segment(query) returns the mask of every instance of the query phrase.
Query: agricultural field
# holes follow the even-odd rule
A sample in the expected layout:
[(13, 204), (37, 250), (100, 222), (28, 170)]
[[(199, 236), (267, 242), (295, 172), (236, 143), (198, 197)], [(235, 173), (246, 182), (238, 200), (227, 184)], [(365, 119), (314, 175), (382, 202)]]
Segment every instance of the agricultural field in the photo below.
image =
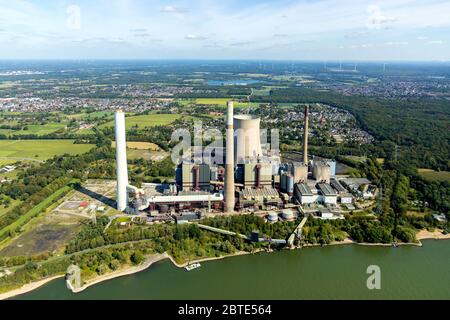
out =
[(140, 159), (141, 158), (145, 160), (157, 161), (161, 161), (166, 158), (169, 154), (168, 152), (162, 150), (158, 151), (147, 150), (143, 149), (128, 149), (127, 152), (127, 158), (130, 160)]
[[(127, 158), (130, 160), (140, 159), (141, 158), (145, 160), (160, 161), (168, 156), (168, 152), (163, 151), (159, 146), (153, 143), (147, 142), (127, 142)], [(112, 147), (115, 148), (115, 141), (112, 142)]]
[(435, 171), (431, 169), (420, 169), (419, 167), (418, 171), (419, 173), (424, 179), (432, 181), (445, 181), (450, 182), (450, 172), (448, 171)]
[[(126, 129), (128, 130), (137, 125), (139, 128), (157, 126), (162, 125), (160, 126), (168, 125), (178, 119), (182, 117), (181, 115), (177, 114), (150, 114), (148, 115), (136, 116), (126, 117)], [(108, 127), (114, 127), (114, 121), (111, 121), (101, 126), (101, 128)]]
[(61, 129), (65, 129), (67, 124), (63, 123), (47, 123), (49, 124), (42, 125), (36, 124), (38, 125), (27, 125), (28, 130), (18, 130), (4, 129), (0, 129), (0, 134), (11, 135), (27, 135), (34, 134), (40, 136), (41, 136), (53, 133)]
[[(227, 101), (232, 100), (232, 98), (198, 98), (194, 100), (197, 105), (216, 105), (225, 107), (227, 103)], [(238, 102), (234, 101), (234, 107), (240, 108), (241, 107), (258, 106), (258, 103)]]
[(57, 155), (65, 154), (65, 153), (73, 155), (86, 153), (95, 145), (88, 144), (73, 144), (74, 140), (0, 140), (0, 160), (45, 160)]
[(86, 119), (97, 119), (105, 117), (109, 117), (113, 118), (114, 116), (114, 112), (110, 111), (96, 111), (98, 112), (86, 113), (81, 113), (71, 114), (67, 116), (70, 119), (75, 119), (79, 120)]
[[(147, 142), (127, 142), (127, 148), (131, 149), (144, 150), (149, 150), (156, 151), (160, 150), (159, 146), (153, 143)], [(115, 143), (113, 140), (112, 145), (112, 147), (115, 148)]]
[(6, 166), (6, 165), (10, 165), (15, 163), (18, 161), (13, 159), (8, 159), (0, 158), (0, 168)]

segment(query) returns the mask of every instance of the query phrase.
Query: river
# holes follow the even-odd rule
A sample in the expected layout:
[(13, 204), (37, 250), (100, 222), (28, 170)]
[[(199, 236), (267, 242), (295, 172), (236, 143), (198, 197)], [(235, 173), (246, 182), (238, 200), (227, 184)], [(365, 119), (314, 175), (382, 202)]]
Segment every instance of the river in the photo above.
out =
[[(190, 272), (176, 267), (168, 260), (158, 262), (143, 272), (107, 281), (93, 286), (78, 294), (71, 293), (67, 288), (63, 279), (57, 279), (32, 292), (14, 298), (17, 299), (450, 299), (450, 240), (425, 240), (422, 247), (412, 246), (401, 246), (397, 248), (353, 245), (343, 245), (305, 248), (297, 250), (239, 256), (219, 260), (204, 262), (200, 268)], [(381, 269), (381, 290), (369, 290), (365, 284), (369, 276), (366, 272), (368, 265), (378, 265)]]

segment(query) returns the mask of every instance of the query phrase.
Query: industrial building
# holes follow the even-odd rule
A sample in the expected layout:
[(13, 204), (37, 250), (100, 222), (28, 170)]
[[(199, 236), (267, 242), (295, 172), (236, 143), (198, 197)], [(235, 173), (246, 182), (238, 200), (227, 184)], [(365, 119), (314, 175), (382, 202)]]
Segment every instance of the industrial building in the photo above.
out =
[[(176, 182), (178, 186), (180, 191), (210, 191), (211, 171), (209, 164), (180, 163), (176, 170)], [(217, 173), (217, 168), (215, 168), (215, 172)]]
[(322, 183), (320, 183), (316, 186), (318, 187), (320, 196), (319, 197), (319, 202), (325, 204), (337, 205), (337, 194), (332, 187), (328, 184)]
[(304, 183), (299, 183), (295, 185), (295, 197), (302, 205), (305, 204), (310, 204), (316, 202), (317, 198), (312, 192), (311, 188), (306, 184)]
[[(331, 209), (339, 203), (352, 205), (354, 197), (346, 188), (363, 196), (372, 191), (369, 184), (363, 191), (359, 186), (365, 181), (344, 180), (344, 187), (336, 177), (336, 164), (334, 160), (313, 157), (312, 161), (308, 161), (308, 138), (309, 108), (305, 106), (305, 118), (303, 148), (303, 162), (281, 163), (279, 156), (263, 155), (265, 148), (261, 145), (260, 132), (260, 119), (251, 115), (234, 115), (233, 104), (230, 100), (227, 104), (226, 129), (226, 146), (219, 151), (225, 161), (224, 167), (213, 163), (196, 163), (186, 159), (177, 165), (175, 172), (175, 182), (167, 184), (143, 184), (142, 189), (129, 185), (126, 155), (125, 116), (122, 110), (115, 112), (115, 123), (117, 170), (117, 210), (133, 213), (147, 212), (151, 220), (166, 220), (169, 214), (177, 214), (176, 222), (181, 223), (197, 218), (199, 212), (216, 212), (220, 210), (229, 214), (235, 211), (283, 210), (276, 214), (268, 213), (266, 221), (275, 222), (279, 219), (290, 220), (295, 219), (296, 215), (288, 209), (298, 204), (312, 207), (316, 204), (324, 205)], [(333, 218), (325, 211), (322, 218)]]
[(330, 184), (331, 176), (331, 169), (330, 165), (326, 162), (322, 161), (313, 161), (313, 180), (314, 178), (316, 182), (321, 182), (325, 183)]
[(236, 182), (240, 183), (245, 187), (252, 187), (256, 188), (271, 187), (272, 185), (272, 168), (271, 164), (263, 163), (253, 163), (247, 160), (247, 162), (243, 164), (238, 164), (236, 170)]
[(239, 195), (238, 202), (239, 206), (241, 209), (252, 206), (254, 207), (263, 205), (268, 206), (273, 206), (277, 207), (281, 206), (282, 202), (279, 193), (276, 189), (270, 187), (258, 188), (260, 189), (246, 187), (239, 191)]

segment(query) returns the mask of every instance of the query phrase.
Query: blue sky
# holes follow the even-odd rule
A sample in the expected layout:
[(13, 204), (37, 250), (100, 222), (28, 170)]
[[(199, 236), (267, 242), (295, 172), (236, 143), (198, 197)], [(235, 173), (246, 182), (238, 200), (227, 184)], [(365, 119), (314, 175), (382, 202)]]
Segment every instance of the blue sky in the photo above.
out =
[(383, 0), (375, 1), (317, 0), (279, 0), (275, 1), (251, 0), (187, 0), (175, 1), (131, 0), (38, 0), (0, 0), (0, 59), (121, 59), (160, 59), (164, 58), (211, 59), (273, 59), (306, 60), (429, 60), (450, 61), (450, 0)]

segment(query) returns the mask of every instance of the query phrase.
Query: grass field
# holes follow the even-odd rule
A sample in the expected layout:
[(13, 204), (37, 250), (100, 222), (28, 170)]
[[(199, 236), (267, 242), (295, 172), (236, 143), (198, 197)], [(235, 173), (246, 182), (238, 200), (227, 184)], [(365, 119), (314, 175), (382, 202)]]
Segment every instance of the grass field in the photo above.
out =
[(28, 125), (28, 130), (20, 130), (0, 129), (0, 134), (13, 135), (24, 135), (35, 134), (39, 136), (50, 134), (58, 130), (62, 129), (66, 127), (66, 123), (47, 123), (49, 124), (41, 125)]
[[(147, 150), (156, 151), (160, 150), (159, 146), (153, 143), (147, 142), (127, 142), (127, 148), (131, 149), (142, 150)], [(112, 142), (112, 147), (115, 148), (115, 141)]]
[(0, 231), (0, 236), (11, 231), (17, 230), (19, 228), (23, 226), (32, 219), (41, 213), (41, 212), (55, 201), (59, 199), (73, 189), (68, 186), (66, 186), (58, 190), (36, 206), (29, 211), (11, 224), (1, 230)]
[[(197, 98), (196, 100), (195, 98), (195, 103), (201, 105), (216, 105), (225, 107), (227, 103), (227, 101), (232, 100), (231, 98)], [(234, 101), (234, 107), (240, 108), (241, 107), (257, 106), (259, 104), (255, 103), (239, 102)]]
[[(149, 127), (161, 125), (167, 125), (182, 117), (181, 115), (177, 114), (150, 114), (148, 115), (136, 116), (126, 117), (126, 129), (129, 129), (137, 124), (138, 128)], [(114, 120), (107, 123), (100, 126), (101, 128), (108, 127), (114, 127)]]
[(1, 216), (9, 211), (14, 207), (20, 204), (22, 202), (19, 200), (15, 200), (13, 199), (10, 204), (8, 208), (6, 208), (2, 205), (0, 205), (0, 216)]
[(0, 168), (4, 166), (12, 164), (16, 162), (17, 162), (17, 160), (9, 159), (4, 159), (0, 158)]
[(0, 140), (0, 159), (5, 160), (9, 160), (8, 157), (12, 160), (28, 159), (45, 160), (54, 156), (67, 153), (73, 155), (82, 154), (90, 150), (94, 146), (89, 144), (74, 144), (72, 140)]
[(450, 172), (448, 171), (435, 171), (431, 169), (418, 169), (419, 174), (425, 179), (427, 180), (434, 181), (445, 181), (450, 182)]

